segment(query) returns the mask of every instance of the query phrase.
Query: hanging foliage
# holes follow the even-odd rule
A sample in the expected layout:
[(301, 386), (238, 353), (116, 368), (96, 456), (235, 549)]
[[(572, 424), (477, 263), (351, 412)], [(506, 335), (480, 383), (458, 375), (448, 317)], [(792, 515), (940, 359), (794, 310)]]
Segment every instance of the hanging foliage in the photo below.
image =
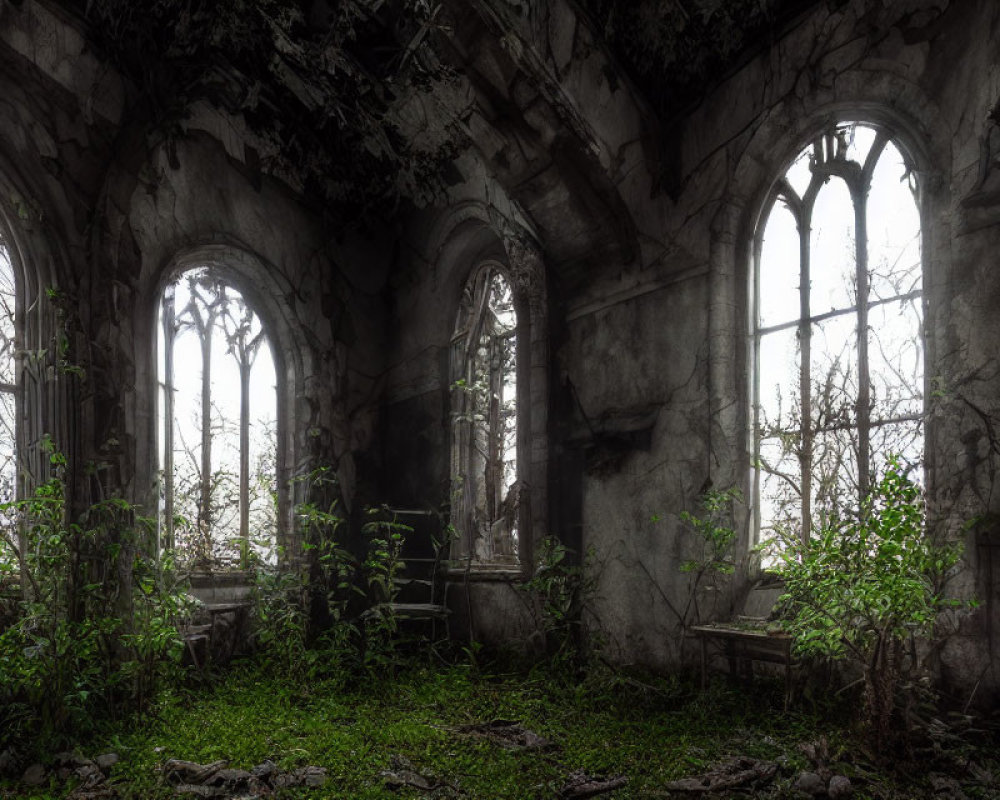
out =
[(420, 152), (401, 134), (393, 113), (401, 99), (449, 77), (427, 49), (427, 31), (434, 25), (435, 11), (428, 0), (346, 0), (305, 4), (291, 0), (154, 0), (140, 4), (125, 0), (72, 0), (90, 23), (89, 38), (131, 85), (131, 113), (148, 122), (150, 137), (171, 143), (197, 102), (207, 102), (226, 113), (241, 116), (262, 146), (247, 163), (282, 179), (326, 207), (335, 206), (339, 220), (357, 220), (397, 202), (411, 187), (435, 184), (441, 153)]
[(736, 62), (758, 44), (766, 43), (793, 15), (814, 4), (815, 0), (627, 0), (581, 0), (583, 5), (612, 50), (659, 112), (669, 118), (698, 98)]

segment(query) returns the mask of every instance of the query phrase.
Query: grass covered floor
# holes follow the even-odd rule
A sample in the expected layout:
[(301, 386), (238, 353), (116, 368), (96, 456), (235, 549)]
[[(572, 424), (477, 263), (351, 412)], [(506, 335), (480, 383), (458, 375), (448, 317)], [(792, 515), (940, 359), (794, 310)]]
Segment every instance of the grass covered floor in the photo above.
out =
[[(816, 768), (801, 746), (826, 737), (831, 765), (851, 780), (856, 798), (914, 798), (934, 796), (935, 775), (946, 776), (971, 797), (1000, 797), (980, 771), (1000, 773), (1000, 766), (988, 740), (981, 735), (975, 749), (959, 737), (935, 757), (879, 769), (849, 728), (845, 715), (834, 709), (781, 711), (780, 687), (763, 681), (741, 688), (720, 680), (705, 694), (678, 681), (640, 680), (603, 670), (576, 684), (542, 670), (481, 672), (466, 666), (407, 669), (394, 679), (373, 680), (345, 689), (334, 681), (292, 680), (245, 664), (195, 686), (161, 695), (151, 715), (78, 748), (88, 758), (112, 750), (121, 757), (110, 775), (116, 798), (177, 798), (160, 767), (170, 758), (206, 763), (223, 759), (232, 767), (249, 769), (269, 758), (286, 771), (308, 764), (325, 768), (329, 778), (322, 788), (280, 789), (273, 797), (332, 798), (440, 797), (505, 798), (555, 798), (576, 771), (605, 778), (625, 775), (628, 784), (603, 797), (622, 798), (695, 796), (666, 791), (670, 780), (700, 775), (732, 755), (777, 762), (777, 775), (756, 790), (714, 796), (795, 797), (791, 786), (802, 771)], [(499, 720), (514, 721), (552, 743), (547, 747), (509, 749), (465, 727)], [(53, 780), (48, 787), (30, 790), (16, 783), (0, 784), (0, 796), (16, 798), (64, 797), (74, 785)], [(383, 772), (409, 768), (436, 789), (389, 788)]]

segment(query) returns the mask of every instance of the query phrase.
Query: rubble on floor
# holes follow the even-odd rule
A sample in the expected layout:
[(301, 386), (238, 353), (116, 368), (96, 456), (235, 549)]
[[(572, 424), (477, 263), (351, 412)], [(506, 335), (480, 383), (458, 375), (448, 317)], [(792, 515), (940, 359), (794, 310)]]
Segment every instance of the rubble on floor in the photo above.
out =
[(314, 766), (303, 766), (287, 772), (283, 771), (268, 759), (250, 770), (231, 769), (223, 759), (207, 765), (172, 758), (163, 764), (161, 770), (165, 780), (173, 785), (177, 794), (209, 798), (250, 797), (269, 794), (275, 789), (298, 787), (318, 788), (327, 784), (326, 768)]
[(514, 721), (497, 719), (489, 722), (461, 726), (458, 731), (465, 734), (486, 739), (506, 749), (515, 750), (533, 750), (548, 749), (555, 747), (553, 743)]
[(737, 756), (717, 765), (701, 776), (676, 780), (665, 784), (668, 791), (701, 794), (716, 793), (738, 789), (756, 789), (768, 784), (775, 776), (779, 768), (776, 762), (760, 760), (744, 756)]

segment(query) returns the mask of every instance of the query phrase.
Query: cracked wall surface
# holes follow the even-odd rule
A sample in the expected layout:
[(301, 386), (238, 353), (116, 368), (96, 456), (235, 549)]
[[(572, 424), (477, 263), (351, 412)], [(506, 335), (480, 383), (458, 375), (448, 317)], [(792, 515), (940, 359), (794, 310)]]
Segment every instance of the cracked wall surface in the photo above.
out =
[[(557, 180), (574, 192), (587, 168), (604, 174), (586, 183), (613, 193), (591, 212), (606, 221), (612, 208), (627, 208), (629, 223), (614, 229), (623, 242), (574, 256), (566, 240), (590, 239), (557, 194), (554, 205), (508, 178), (504, 130), (476, 136), (479, 148), (454, 196), (504, 218), (495, 197), (517, 210), (541, 246), (551, 277), (550, 530), (582, 552), (593, 547), (599, 586), (590, 618), (616, 659), (663, 667), (687, 656), (677, 620), (689, 593), (680, 565), (697, 547), (678, 514), (697, 510), (697, 496), (707, 488), (746, 487), (749, 468), (747, 417), (747, 293), (749, 245), (764, 196), (784, 167), (824, 122), (837, 118), (868, 120), (888, 127), (915, 156), (923, 190), (928, 396), (927, 478), (936, 532), (967, 539), (963, 571), (951, 584), (958, 596), (996, 592), (986, 555), (997, 539), (993, 532), (966, 533), (963, 523), (994, 511), (996, 477), (996, 273), (991, 255), (997, 242), (997, 166), (996, 103), (998, 10), (984, 2), (912, 2), (885, 4), (859, 1), (819, 6), (728, 78), (695, 108), (672, 120), (653, 120), (627, 81), (619, 81), (582, 17), (568, 3), (548, 2), (543, 10), (503, 6), (519, 42), (493, 61), (492, 92), (534, 81), (560, 93), (579, 116), (561, 119), (562, 132), (529, 123), (534, 118), (512, 89), (508, 97), (531, 129), (516, 138), (521, 160), (542, 159), (560, 137), (582, 136), (592, 156), (589, 166), (556, 163)], [(426, 210), (413, 228), (409, 283), (396, 299), (414, 310), (414, 323), (396, 343), (398, 353), (445, 347), (444, 335), (426, 326), (455, 313), (441, 257), (424, 242), (436, 216)], [(969, 693), (978, 680), (997, 686), (990, 644), (997, 622), (994, 610), (964, 615), (942, 656), (942, 667), (954, 685)], [(420, 435), (444, 444), (449, 423), (431, 410), (445, 407), (446, 385), (410, 385), (388, 408), (409, 420), (408, 403), (421, 406)], [(738, 575), (732, 586), (700, 598), (703, 615), (723, 617), (737, 609), (748, 575)], [(480, 66), (491, 44), (478, 41), (463, 50)], [(736, 515), (745, 559), (749, 523), (745, 511)], [(473, 81), (466, 101), (483, 104), (483, 89)], [(438, 462), (434, 475), (445, 481), (446, 464)]]
[[(256, 305), (278, 352), (281, 465), (285, 479), (319, 464), (336, 468), (346, 512), (370, 502), (447, 510), (450, 498), (449, 350), (462, 288), (473, 268), (488, 260), (521, 272), (532, 324), (527, 334), (530, 422), (522, 456), (532, 531), (521, 572), (455, 579), (456, 631), (531, 647), (531, 611), (517, 587), (531, 569), (531, 547), (549, 533), (582, 554), (592, 549), (597, 588), (586, 619), (612, 659), (670, 669), (689, 657), (679, 621), (689, 600), (688, 579), (679, 566), (698, 552), (681, 517), (707, 488), (746, 488), (750, 467), (747, 397), (749, 248), (763, 200), (777, 176), (817, 130), (834, 119), (857, 119), (887, 126), (919, 165), (924, 227), (927, 396), (927, 484), (935, 534), (965, 539), (965, 558), (952, 590), (983, 600), (977, 611), (960, 615), (939, 664), (955, 692), (990, 697), (1000, 686), (992, 645), (1000, 619), (995, 549), (1000, 540), (1000, 271), (1000, 8), (987, 0), (859, 0), (815, 4), (729, 72), (697, 105), (657, 117), (574, 2), (522, 3), (486, 0), (444, 3), (435, 47), (455, 77), (401, 106), (400, 130), (422, 148), (456, 140), (441, 193), (428, 192), (366, 228), (339, 230), (293, 186), (260, 168), (263, 146), (239, 115), (198, 103), (169, 135), (150, 136), (137, 119), (135, 93), (88, 49), (76, 23), (51, 2), (0, 4), (0, 182), (4, 232), (34, 294), (58, 286), (64, 300), (25, 308), (25, 348), (44, 348), (56, 330), (67, 330), (73, 356), (87, 375), (34, 376), (28, 394), (40, 413), (22, 433), (25, 447), (51, 432), (72, 455), (78, 505), (111, 490), (150, 507), (155, 501), (155, 302), (170, 272), (207, 261), (217, 265)], [(732, 614), (751, 579), (746, 508), (736, 514), (741, 568), (732, 581), (698, 597), (704, 619)], [(284, 489), (285, 524), (292, 530), (292, 496)]]

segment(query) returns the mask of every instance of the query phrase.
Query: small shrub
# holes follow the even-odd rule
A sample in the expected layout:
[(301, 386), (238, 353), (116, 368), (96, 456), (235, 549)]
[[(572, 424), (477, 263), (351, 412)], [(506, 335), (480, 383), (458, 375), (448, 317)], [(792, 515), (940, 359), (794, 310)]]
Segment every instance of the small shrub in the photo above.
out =
[(801, 655), (816, 655), (855, 663), (861, 670), (865, 693), (864, 719), (878, 743), (886, 742), (891, 731), (896, 693), (906, 678), (908, 683), (920, 666), (914, 636), (932, 637), (939, 612), (956, 604), (942, 593), (946, 577), (960, 557), (960, 546), (935, 544), (925, 530), (925, 511), (921, 488), (910, 478), (897, 459), (891, 459), (885, 473), (864, 502), (860, 515), (850, 518), (830, 516), (805, 545), (792, 540), (782, 555), (780, 570), (786, 590), (781, 600), (787, 612), (786, 627), (795, 637), (795, 648)]
[(405, 535), (412, 532), (412, 527), (399, 522), (388, 508), (367, 509), (368, 522), (361, 528), (367, 539), (367, 555), (363, 564), (364, 578), (368, 591), (370, 606), (365, 618), (364, 666), (371, 671), (382, 672), (393, 669), (397, 666), (395, 647), (397, 623), (391, 606), (398, 594), (397, 578), (403, 567), (401, 556)]
[(582, 564), (572, 564), (572, 551), (557, 539), (551, 536), (543, 539), (538, 549), (537, 564), (534, 572), (523, 588), (531, 597), (537, 624), (544, 638), (546, 653), (555, 664), (576, 667), (583, 666), (589, 655), (583, 620), (584, 611), (596, 591), (596, 583), (591, 566), (594, 551), (589, 551)]
[(92, 730), (100, 719), (128, 710), (142, 712), (160, 684), (178, 669), (182, 645), (175, 623), (184, 610), (185, 597), (168, 564), (157, 564), (142, 551), (151, 538), (151, 522), (137, 514), (135, 507), (120, 499), (109, 499), (89, 507), (76, 522), (69, 521), (62, 477), (66, 460), (47, 443), (53, 477), (39, 486), (30, 497), (0, 505), (0, 557), (10, 578), (16, 577), (22, 591), (17, 599), (7, 599), (9, 621), (0, 636), (0, 746), (33, 739), (37, 744), (56, 744)]
[(719, 576), (732, 574), (735, 569), (733, 550), (736, 539), (736, 532), (732, 524), (733, 507), (735, 503), (742, 502), (742, 494), (736, 487), (723, 490), (709, 490), (699, 499), (704, 512), (699, 516), (686, 511), (680, 513), (680, 519), (695, 535), (700, 552), (697, 558), (687, 560), (681, 563), (680, 569), (689, 575), (688, 598), (681, 616), (681, 624), (684, 629), (701, 621), (701, 612), (698, 605), (698, 593), (707, 584), (715, 586)]

